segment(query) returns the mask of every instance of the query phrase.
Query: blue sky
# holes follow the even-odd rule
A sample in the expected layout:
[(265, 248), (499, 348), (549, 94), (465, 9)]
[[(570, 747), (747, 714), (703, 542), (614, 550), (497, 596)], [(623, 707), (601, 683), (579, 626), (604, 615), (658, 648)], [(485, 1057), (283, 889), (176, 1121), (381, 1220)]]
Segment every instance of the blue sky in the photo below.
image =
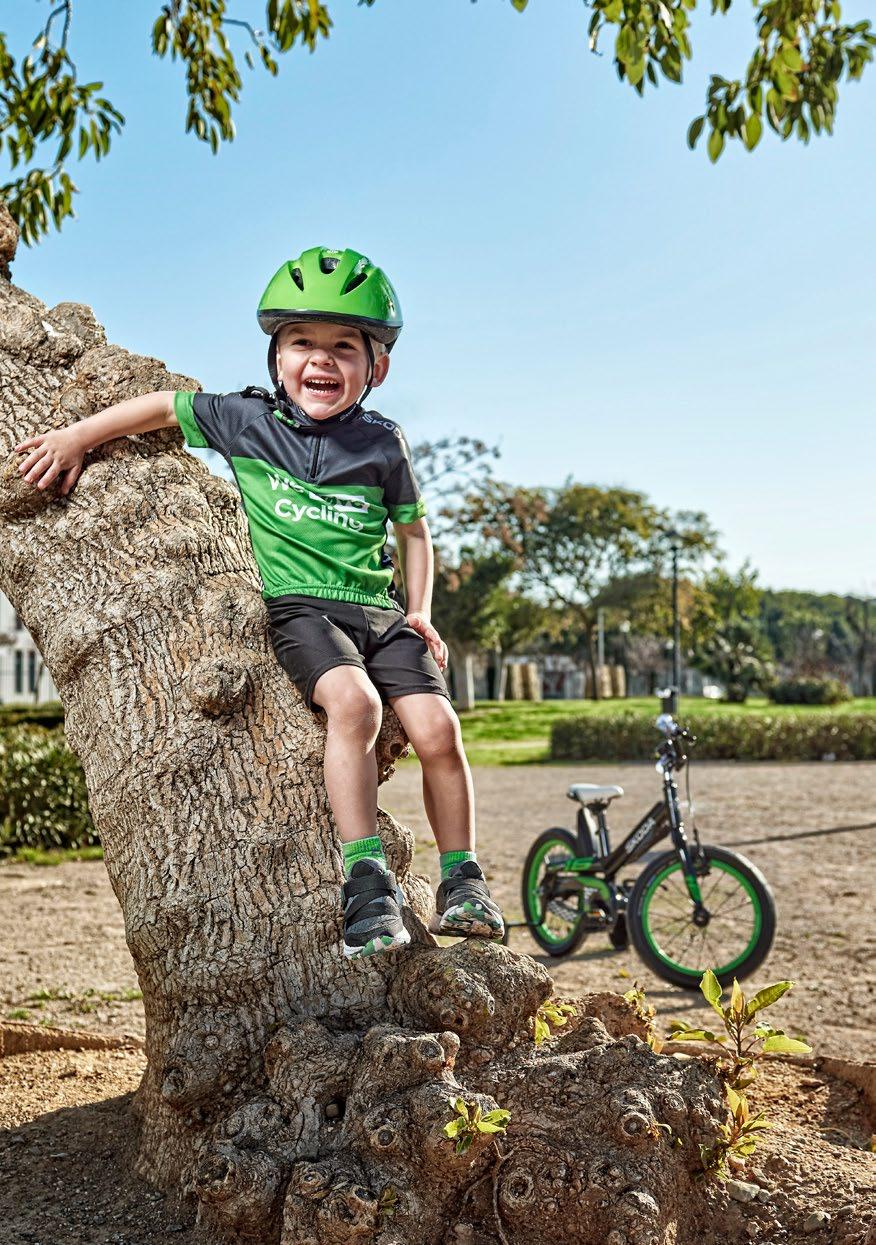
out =
[[(733, 565), (749, 557), (767, 586), (875, 593), (873, 428), (876, 153), (876, 69), (842, 90), (837, 134), (806, 147), (765, 137), (754, 156), (732, 149), (715, 168), (683, 142), (711, 71), (737, 77), (753, 42), (750, 6), (722, 19), (699, 15), (684, 88), (664, 84), (642, 102), (616, 80), (609, 56), (593, 57), (586, 46), (587, 9), (577, 0), (534, 0), (521, 16), (504, 0), (379, 0), (372, 10), (334, 0), (332, 37), (313, 56), (298, 50), (283, 59), (279, 78), (248, 74), (234, 142), (216, 157), (185, 133), (181, 67), (150, 56), (149, 34), (160, 0), (79, 0), (70, 48), (84, 79), (100, 79), (128, 122), (107, 160), (76, 167), (79, 219), (15, 260), (14, 279), (49, 304), (68, 299), (90, 303), (115, 342), (155, 356), (218, 392), (264, 381), (265, 340), (254, 319), (259, 295), (279, 263), (310, 244), (352, 245), (385, 266), (400, 293), (406, 325), (378, 404), (414, 441), (462, 432), (501, 444), (498, 473), (516, 483), (557, 485), (567, 478), (639, 488), (664, 507), (706, 510)], [(20, 50), (49, 10), (46, 0), (0, 0), (0, 26)], [(232, 15), (259, 20), (259, 0), (235, 0)], [(847, 20), (867, 14), (861, 3), (846, 7)]]

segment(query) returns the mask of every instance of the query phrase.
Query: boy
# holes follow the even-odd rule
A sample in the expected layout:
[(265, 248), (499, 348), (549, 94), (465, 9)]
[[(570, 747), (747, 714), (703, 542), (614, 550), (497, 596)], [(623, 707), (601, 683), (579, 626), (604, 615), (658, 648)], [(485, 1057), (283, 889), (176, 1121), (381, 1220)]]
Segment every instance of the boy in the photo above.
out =
[[(384, 273), (359, 252), (313, 248), (279, 268), (261, 299), (257, 319), (270, 338), (268, 365), (275, 392), (254, 388), (227, 395), (163, 391), (128, 400), (70, 426), (28, 439), (15, 448), (29, 451), (19, 472), (40, 489), (62, 476), (61, 495), (67, 496), (81, 473), (84, 453), (109, 439), (179, 424), (188, 445), (219, 450), (234, 471), (241, 493), (270, 620), (270, 635), (277, 656), (309, 707), (326, 711), (325, 782), (344, 855), (344, 956), (360, 958), (410, 941), (400, 913), (404, 899), (376, 833), (377, 773), (374, 751), (385, 699), (395, 710), (422, 764), (424, 805), (442, 858), (433, 933), (502, 938), (502, 913), (491, 898), (475, 855), (472, 781), (458, 726), (440, 671), (446, 666), (447, 650), (429, 619), (433, 570), (431, 542), (405, 439), (396, 424), (361, 406), (370, 391), (386, 379), (390, 351), (403, 326), (397, 295)], [(390, 594), (392, 566), (384, 551), (387, 519), (393, 522), (406, 589), (407, 614)]]

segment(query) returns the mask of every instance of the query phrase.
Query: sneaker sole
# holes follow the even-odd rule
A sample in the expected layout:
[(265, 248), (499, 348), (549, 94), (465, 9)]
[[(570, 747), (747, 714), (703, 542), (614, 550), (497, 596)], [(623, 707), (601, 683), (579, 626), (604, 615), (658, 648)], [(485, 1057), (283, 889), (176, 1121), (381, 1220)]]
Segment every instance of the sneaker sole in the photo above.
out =
[(476, 937), (499, 941), (505, 936), (504, 924), (499, 928), (476, 916), (453, 909), (441, 915), (435, 913), (429, 923), (429, 930), (434, 934), (451, 937)]
[(374, 938), (361, 946), (350, 946), (343, 942), (343, 956), (348, 959), (364, 958), (373, 955), (401, 948), (410, 943), (410, 934), (405, 927), (393, 937), (382, 935)]

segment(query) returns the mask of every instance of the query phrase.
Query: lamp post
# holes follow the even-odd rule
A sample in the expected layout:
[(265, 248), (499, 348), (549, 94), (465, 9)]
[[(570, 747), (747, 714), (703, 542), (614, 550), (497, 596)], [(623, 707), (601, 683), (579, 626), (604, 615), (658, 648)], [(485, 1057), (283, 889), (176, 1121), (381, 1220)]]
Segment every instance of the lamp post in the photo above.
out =
[(681, 690), (681, 655), (680, 622), (678, 595), (678, 560), (681, 547), (681, 538), (679, 533), (673, 529), (666, 534), (669, 541), (672, 560), (672, 604), (673, 626), (672, 657), (672, 684), (678, 696)]

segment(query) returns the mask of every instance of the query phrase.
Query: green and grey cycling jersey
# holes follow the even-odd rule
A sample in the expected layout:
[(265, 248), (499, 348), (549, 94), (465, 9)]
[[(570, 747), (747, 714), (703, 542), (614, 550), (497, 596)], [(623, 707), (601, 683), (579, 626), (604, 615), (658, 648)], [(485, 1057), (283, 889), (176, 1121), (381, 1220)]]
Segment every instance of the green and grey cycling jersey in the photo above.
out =
[(387, 608), (398, 608), (388, 593), (393, 571), (384, 552), (387, 520), (409, 524), (427, 513), (411, 465), (409, 448), (398, 425), (357, 405), (325, 421), (313, 421), (295, 404), (257, 389), (221, 395), (181, 391), (174, 394), (174, 411), (188, 446), (216, 449), (231, 466), (240, 489), (265, 600), (293, 593)]

